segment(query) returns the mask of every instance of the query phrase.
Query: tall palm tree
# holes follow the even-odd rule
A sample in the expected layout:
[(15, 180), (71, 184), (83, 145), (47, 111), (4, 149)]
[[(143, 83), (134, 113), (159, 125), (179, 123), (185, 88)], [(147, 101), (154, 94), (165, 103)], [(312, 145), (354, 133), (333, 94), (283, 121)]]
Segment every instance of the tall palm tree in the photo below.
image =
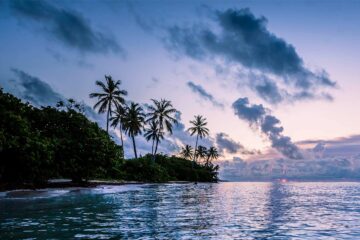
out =
[[(172, 130), (173, 124), (177, 124), (178, 122), (176, 118), (175, 117), (175, 113), (178, 111), (173, 107), (172, 102), (164, 99), (161, 99), (160, 101), (153, 99), (150, 100), (153, 102), (153, 105), (148, 106), (149, 113), (148, 111), (147, 118), (148, 116), (147, 122), (154, 122), (159, 125), (158, 130), (160, 132), (165, 132), (166, 131), (172, 134)], [(154, 155), (156, 155), (157, 150), (159, 142), (159, 138), (155, 142), (155, 146)]]
[(200, 159), (205, 159), (207, 155), (208, 154), (207, 149), (206, 147), (200, 145), (196, 150), (196, 154), (195, 152), (197, 158)]
[(207, 153), (206, 167), (207, 166), (209, 166), (209, 162), (213, 161), (211, 160), (216, 160), (219, 156), (219, 154), (216, 148), (214, 147), (210, 147)]
[(112, 115), (114, 115), (110, 118), (111, 126), (115, 128), (114, 129), (118, 126), (119, 126), (121, 142), (121, 146), (123, 147), (123, 135), (122, 133), (123, 129), (123, 125), (125, 113), (125, 108), (123, 105), (117, 104), (116, 107), (115, 111), (112, 112)]
[[(189, 122), (193, 125), (187, 130), (189, 131), (191, 136), (192, 136), (195, 134), (197, 135), (196, 139), (195, 148), (194, 147), (195, 151), (199, 150), (197, 148), (199, 136), (201, 140), (204, 137), (209, 135), (209, 129), (205, 126), (207, 125), (206, 118), (200, 115), (196, 115), (194, 120), (193, 120)], [(194, 154), (193, 162), (197, 161), (196, 160), (197, 154)]]
[(182, 149), (180, 153), (180, 155), (186, 159), (191, 159), (193, 156), (193, 150), (191, 146), (189, 145), (184, 146), (186, 147), (182, 147)]
[(154, 148), (155, 142), (160, 142), (160, 140), (164, 138), (164, 133), (161, 131), (159, 131), (159, 125), (154, 121), (152, 121), (149, 125), (149, 127), (145, 129), (145, 132), (144, 136), (148, 142), (149, 141), (152, 140), (152, 151), (151, 153), (154, 157)]
[(119, 89), (121, 82), (120, 80), (114, 81), (110, 75), (105, 75), (105, 82), (97, 81), (96, 80), (96, 85), (100, 87), (101, 88), (101, 92), (92, 93), (90, 94), (90, 98), (97, 98), (98, 102), (94, 105), (94, 109), (98, 109), (98, 113), (103, 113), (107, 112), (107, 121), (106, 130), (108, 133), (109, 122), (110, 114), (111, 116), (113, 106), (115, 106), (119, 104), (124, 104), (125, 102), (124, 96), (128, 95), (127, 94), (127, 91)]
[(136, 149), (135, 136), (136, 136), (142, 133), (142, 129), (145, 121), (145, 115), (142, 108), (139, 104), (131, 102), (130, 106), (127, 106), (125, 112), (123, 120), (123, 126), (124, 130), (128, 135), (128, 136), (132, 138), (133, 145), (135, 158), (137, 158), (137, 153)]

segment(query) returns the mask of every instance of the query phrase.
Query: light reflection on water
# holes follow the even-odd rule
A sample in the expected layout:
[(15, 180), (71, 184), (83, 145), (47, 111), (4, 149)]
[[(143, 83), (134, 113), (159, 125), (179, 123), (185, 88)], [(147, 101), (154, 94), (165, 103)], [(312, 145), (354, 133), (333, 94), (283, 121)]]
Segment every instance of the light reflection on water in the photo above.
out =
[(63, 192), (60, 196), (47, 192), (35, 198), (0, 198), (0, 239), (160, 239), (360, 239), (360, 183), (330, 183), (291, 182), (287, 183), (230, 183), (208, 184), (164, 184), (128, 187), (111, 187)]

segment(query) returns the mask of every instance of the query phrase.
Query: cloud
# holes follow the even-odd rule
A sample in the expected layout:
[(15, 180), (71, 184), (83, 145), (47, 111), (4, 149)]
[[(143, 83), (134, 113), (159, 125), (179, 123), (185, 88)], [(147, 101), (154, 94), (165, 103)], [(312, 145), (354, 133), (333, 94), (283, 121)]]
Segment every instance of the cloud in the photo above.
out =
[(82, 68), (88, 68), (86, 69), (93, 68), (94, 68), (94, 64), (93, 66), (92, 64), (87, 62), (83, 59), (79, 59), (74, 61), (67, 58), (62, 54), (61, 53), (56, 51), (49, 48), (46, 49), (46, 50), (54, 60), (55, 60), (59, 63), (64, 64), (69, 64), (71, 65), (78, 64), (76, 65)]
[(259, 123), (262, 119), (266, 112), (266, 111), (262, 104), (258, 105), (255, 104), (251, 105), (249, 103), (248, 98), (239, 98), (238, 100), (234, 102), (232, 106), (234, 110), (236, 115), (240, 118), (245, 120), (249, 122), (250, 124)]
[(154, 27), (155, 23), (151, 20), (148, 19), (148, 20), (143, 19), (143, 16), (138, 13), (132, 2), (128, 1), (130, 2), (127, 2), (127, 7), (129, 11), (129, 12), (133, 17), (136, 23), (144, 32), (151, 33), (154, 31)]
[[(16, 68), (12, 68), (11, 70), (14, 74), (15, 78), (6, 81), (0, 80), (1, 84), (4, 88), (7, 91), (19, 98), (31, 104), (36, 107), (46, 106), (50, 106), (54, 107), (60, 101), (66, 101), (66, 98), (61, 94), (54, 90), (49, 84), (37, 77), (31, 75), (21, 70)], [(91, 107), (85, 104), (84, 105), (85, 115), (94, 121), (98, 122), (101, 126), (105, 126), (104, 117), (101, 116), (95, 113)]]
[(322, 157), (324, 152), (326, 148), (326, 147), (325, 143), (321, 142), (320, 142), (316, 144), (312, 150), (312, 151), (314, 154), (316, 158)]
[(240, 159), (234, 159), (231, 161), (225, 161), (220, 163), (220, 177), (221, 179), (237, 181), (238, 180), (269, 180), (283, 178), (305, 180), (319, 180), (324, 179), (328, 180), (335, 179), (360, 179), (360, 157), (358, 156), (349, 159), (340, 157), (332, 158), (324, 158), (313, 160), (303, 159), (296, 161), (292, 161), (288, 159), (278, 159), (254, 161), (244, 161)]
[(224, 153), (226, 150), (226, 152), (234, 154), (239, 152), (240, 150), (244, 148), (241, 144), (237, 142), (232, 139), (225, 133), (219, 133), (217, 134), (216, 135), (216, 142), (220, 152)]
[(76, 12), (63, 8), (58, 7), (45, 1), (25, 0), (15, 0), (10, 2), (11, 9), (15, 12), (15, 14), (25, 20), (31, 20), (42, 26), (43, 33), (55, 39), (68, 47), (76, 49), (83, 53), (88, 52), (105, 54), (110, 52), (124, 54), (125, 52), (114, 38), (99, 31), (94, 30), (87, 20), (83, 16)]
[(257, 156), (251, 160), (245, 161), (235, 156), (232, 160), (220, 161), (220, 175), (221, 179), (232, 180), (268, 180), (282, 178), (309, 180), (319, 180), (324, 179), (329, 180), (334, 179), (360, 179), (360, 135), (354, 135), (350, 136), (326, 140), (305, 140), (296, 143), (302, 150), (304, 158), (296, 161), (289, 159), (284, 159), (279, 156), (268, 154), (263, 155), (260, 161)]
[(220, 153), (225, 154), (223, 153), (236, 154), (252, 155), (256, 153), (259, 153), (259, 151), (252, 150), (248, 150), (240, 143), (230, 138), (228, 134), (221, 132), (216, 134), (215, 141)]
[(267, 136), (271, 143), (273, 148), (274, 148), (280, 152), (286, 157), (293, 159), (300, 159), (303, 157), (298, 148), (291, 140), (289, 137), (282, 135), (283, 127), (279, 126), (280, 122), (277, 118), (271, 115), (267, 114), (267, 110), (262, 105), (250, 104), (248, 98), (240, 98), (234, 102), (232, 106), (236, 115), (241, 119), (245, 120), (253, 127), (260, 129), (263, 134)]
[(302, 148), (307, 149), (315, 155), (314, 158), (319, 158), (323, 157), (325, 158), (336, 157), (340, 157), (351, 158), (360, 154), (360, 135), (351, 135), (353, 136), (343, 137), (327, 140), (305, 140), (296, 143)]
[(25, 72), (18, 69), (14, 68), (10, 70), (16, 75), (17, 79), (14, 79), (13, 82), (16, 87), (15, 88), (19, 92), (14, 93), (23, 100), (28, 101), (32, 104), (36, 106), (46, 106), (50, 105), (55, 106), (58, 101), (64, 100), (64, 97), (58, 93), (54, 91), (50, 85), (36, 77), (32, 76)]
[(351, 136), (335, 138), (335, 139), (326, 140), (320, 139), (321, 140), (315, 139), (314, 141), (314, 139), (299, 141), (298, 144), (304, 145), (308, 144), (312, 144), (323, 143), (329, 145), (341, 145), (356, 144), (360, 144), (360, 135), (351, 135)]
[(187, 81), (187, 86), (195, 93), (203, 99), (207, 101), (209, 101), (215, 106), (220, 108), (224, 108), (224, 105), (216, 100), (214, 96), (206, 91), (201, 85), (198, 85), (190, 81), (188, 83)]
[[(265, 82), (258, 84), (252, 83), (253, 77), (249, 76), (249, 85), (265, 100), (271, 103), (276, 103), (285, 100), (302, 100), (307, 97), (314, 98), (315, 94), (325, 95), (321, 93), (317, 93), (319, 89), (326, 87), (331, 88), (335, 87), (336, 83), (330, 79), (326, 70), (312, 71), (305, 66), (303, 59), (299, 56), (294, 47), (283, 39), (270, 32), (267, 28), (267, 19), (264, 17), (257, 18), (248, 8), (243, 9), (228, 9), (224, 11), (217, 10), (212, 12), (212, 18), (214, 22), (211, 26), (202, 24), (195, 24), (191, 26), (180, 26), (176, 25), (172, 26), (167, 29), (167, 36), (165, 40), (166, 45), (169, 49), (178, 53), (183, 54), (197, 60), (211, 60), (215, 58), (221, 60), (227, 64), (232, 64), (255, 73), (251, 75), (268, 76)], [(287, 91), (279, 91), (278, 87), (275, 83), (275, 80), (281, 83)], [(295, 96), (300, 93), (307, 93), (302, 94), (303, 98)], [(269, 78), (273, 75), (276, 79)], [(288, 93), (282, 96), (282, 92)]]
[(258, 95), (266, 101), (274, 104), (278, 103), (282, 101), (284, 97), (277, 85), (275, 81), (272, 81), (268, 78), (264, 76), (263, 77), (263, 81), (254, 85), (253, 88)]

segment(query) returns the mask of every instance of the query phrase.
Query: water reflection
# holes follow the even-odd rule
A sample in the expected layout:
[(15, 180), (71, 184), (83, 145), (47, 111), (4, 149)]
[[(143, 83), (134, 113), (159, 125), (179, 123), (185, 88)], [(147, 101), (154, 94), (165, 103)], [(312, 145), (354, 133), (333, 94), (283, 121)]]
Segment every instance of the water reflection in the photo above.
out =
[(114, 187), (74, 190), (61, 195), (38, 198), (27, 197), (19, 199), (0, 197), (0, 239), (89, 239), (93, 238), (100, 239), (333, 239), (357, 239), (360, 235), (360, 183), (287, 183), (275, 182), (273, 183), (231, 183), (209, 184), (158, 184), (136, 187), (125, 190)]

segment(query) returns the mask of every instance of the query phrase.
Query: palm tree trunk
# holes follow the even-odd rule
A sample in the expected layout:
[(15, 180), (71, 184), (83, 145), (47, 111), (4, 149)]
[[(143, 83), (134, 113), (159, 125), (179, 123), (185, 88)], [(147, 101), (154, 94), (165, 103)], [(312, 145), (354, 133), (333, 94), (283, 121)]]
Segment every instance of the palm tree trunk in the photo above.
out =
[(194, 152), (193, 164), (193, 166), (196, 161), (196, 153), (197, 149), (198, 139), (199, 135), (197, 135), (195, 147)]
[(209, 157), (208, 155), (206, 162), (206, 166), (210, 165), (209, 164), (210, 155)]
[(154, 157), (156, 155), (159, 141), (157, 140), (156, 141), (155, 150), (154, 153)]
[(133, 143), (134, 153), (136, 159), (137, 159), (137, 155), (136, 146), (134, 135), (131, 135)]
[(152, 151), (151, 153), (153, 156), (154, 152), (154, 138), (152, 141)]
[(109, 121), (110, 111), (110, 105), (109, 103), (107, 114), (107, 119), (106, 130), (108, 134)]
[(155, 140), (153, 138), (152, 147), (152, 162), (154, 163), (155, 162), (155, 158), (154, 149)]
[(121, 141), (121, 145), (123, 148), (123, 140), (122, 129), (122, 125), (120, 122), (119, 126)]
[(124, 160), (124, 146), (123, 139), (122, 130), (122, 126), (120, 122), (119, 126), (120, 125), (119, 129), (120, 131), (121, 143), (122, 151), (123, 155), (122, 153), (123, 156), (122, 156)]
[[(156, 142), (155, 150), (154, 155), (155, 156), (157, 152), (158, 145), (159, 141), (159, 139), (157, 139)], [(160, 122), (159, 132), (158, 130), (159, 134), (159, 136), (162, 130), (162, 125)]]

